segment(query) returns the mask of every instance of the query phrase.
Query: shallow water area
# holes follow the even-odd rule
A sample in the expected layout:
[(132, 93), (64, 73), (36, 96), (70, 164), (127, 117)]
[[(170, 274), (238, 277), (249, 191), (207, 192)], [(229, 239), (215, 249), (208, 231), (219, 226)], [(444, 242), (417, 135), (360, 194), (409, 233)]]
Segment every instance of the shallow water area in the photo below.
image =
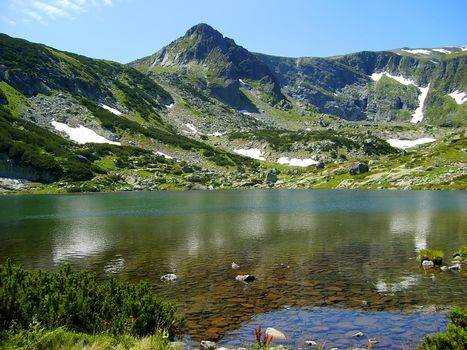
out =
[[(256, 342), (254, 332), (258, 324), (262, 325), (263, 331), (268, 327), (273, 327), (283, 332), (288, 340), (273, 341), (272, 345), (283, 345), (293, 349), (308, 348), (307, 341), (314, 341), (328, 349), (335, 347), (342, 349), (357, 347), (367, 348), (369, 338), (378, 341), (372, 346), (377, 349), (405, 350), (415, 348), (425, 335), (444, 331), (448, 323), (446, 315), (441, 313), (413, 312), (409, 313), (381, 311), (377, 312), (371, 312), (360, 310), (343, 309), (331, 307), (309, 307), (307, 308), (288, 308), (255, 316), (250, 322), (243, 325), (237, 330), (228, 332), (222, 340), (219, 345), (233, 347), (248, 347)], [(359, 332), (364, 335), (357, 336)]]
[[(416, 256), (420, 248), (443, 249), (449, 264), (449, 256), (467, 242), (467, 193), (436, 191), (293, 191), (255, 190), (241, 191), (162, 192), (0, 197), (0, 263), (8, 257), (30, 269), (56, 270), (66, 262), (76, 269), (92, 269), (101, 279), (111, 275), (131, 281), (147, 280), (162, 298), (175, 301), (186, 320), (186, 333), (193, 340), (221, 340), (230, 332), (251, 324), (252, 319), (289, 307), (293, 310), (307, 310), (311, 307), (336, 308), (340, 310), (385, 311), (403, 312), (466, 305), (467, 271), (454, 272), (426, 271), (420, 269)], [(251, 273), (257, 280), (248, 284), (237, 281), (234, 277)], [(178, 276), (175, 282), (162, 282), (160, 276), (172, 273)], [(232, 269), (232, 261), (239, 265), (238, 269)]]

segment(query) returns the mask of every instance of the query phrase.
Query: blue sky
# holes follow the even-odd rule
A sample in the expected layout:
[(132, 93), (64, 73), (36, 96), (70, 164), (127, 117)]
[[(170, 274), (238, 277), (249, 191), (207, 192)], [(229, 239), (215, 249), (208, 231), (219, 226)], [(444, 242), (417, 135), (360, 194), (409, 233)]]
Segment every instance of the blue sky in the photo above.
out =
[(6, 34), (92, 57), (109, 59), (124, 63), (151, 54), (185, 33), (187, 29), (198, 23), (206, 22), (250, 51), (285, 56), (328, 56), (364, 50), (380, 50), (404, 47), (436, 47), (454, 45), (467, 45), (467, 0), (240, 0), (20, 0), (0, 0), (0, 31)]

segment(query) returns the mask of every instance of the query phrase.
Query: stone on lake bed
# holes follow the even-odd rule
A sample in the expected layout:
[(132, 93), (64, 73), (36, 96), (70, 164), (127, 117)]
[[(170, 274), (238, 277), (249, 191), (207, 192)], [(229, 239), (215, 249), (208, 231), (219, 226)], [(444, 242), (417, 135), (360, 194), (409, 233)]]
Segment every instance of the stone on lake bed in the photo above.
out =
[(173, 281), (177, 280), (177, 276), (174, 274), (167, 274), (160, 277), (161, 281)]
[(421, 266), (425, 269), (429, 269), (434, 268), (434, 262), (430, 260), (423, 260)]
[(270, 327), (268, 327), (265, 332), (265, 335), (271, 336), (273, 339), (274, 340), (285, 340), (287, 339), (284, 333), (274, 328)]
[(307, 340), (306, 343), (306, 345), (311, 346), (316, 346), (319, 344), (315, 341), (311, 340)]
[(217, 344), (213, 342), (209, 341), (201, 341), (200, 344), (199, 348), (205, 350), (212, 350), (217, 349)]
[(232, 262), (232, 266), (231, 264), (232, 269), (238, 269), (240, 266), (234, 262)]
[(235, 279), (238, 281), (245, 282), (250, 283), (248, 282), (252, 282), (256, 279), (255, 276), (251, 275), (237, 275)]

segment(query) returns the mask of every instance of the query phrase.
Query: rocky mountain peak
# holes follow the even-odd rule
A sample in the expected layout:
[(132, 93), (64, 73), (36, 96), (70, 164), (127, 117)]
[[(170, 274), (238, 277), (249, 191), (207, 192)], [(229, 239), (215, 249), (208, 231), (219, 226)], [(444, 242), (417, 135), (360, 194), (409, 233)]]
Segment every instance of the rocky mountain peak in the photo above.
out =
[(218, 31), (209, 25), (204, 23), (200, 23), (192, 27), (188, 30), (184, 36), (185, 37), (189, 37), (195, 35), (201, 38), (207, 39), (210, 38), (222, 39), (223, 35)]

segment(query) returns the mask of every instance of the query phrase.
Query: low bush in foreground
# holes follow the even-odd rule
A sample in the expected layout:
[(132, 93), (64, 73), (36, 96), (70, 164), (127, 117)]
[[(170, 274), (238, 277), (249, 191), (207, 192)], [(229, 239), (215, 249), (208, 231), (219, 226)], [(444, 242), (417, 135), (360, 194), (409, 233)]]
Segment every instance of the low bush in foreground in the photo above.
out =
[(450, 323), (446, 332), (430, 336), (426, 336), (423, 341), (418, 347), (418, 350), (458, 350), (467, 349), (467, 308), (454, 308), (449, 315)]
[(74, 272), (68, 264), (56, 272), (34, 271), (27, 271), (21, 266), (8, 261), (0, 267), (0, 330), (6, 330), (11, 329), (22, 330), (28, 329), (31, 325), (39, 324), (46, 329), (53, 329), (64, 326), (67, 330), (92, 334), (105, 333), (116, 335), (123, 334), (138, 336), (154, 335), (158, 332), (166, 332), (169, 337), (173, 337), (176, 333), (181, 324), (181, 320), (176, 314), (176, 306), (172, 303), (164, 302), (157, 298), (147, 282), (130, 283), (111, 278), (103, 282), (99, 281), (94, 273), (88, 272)]

